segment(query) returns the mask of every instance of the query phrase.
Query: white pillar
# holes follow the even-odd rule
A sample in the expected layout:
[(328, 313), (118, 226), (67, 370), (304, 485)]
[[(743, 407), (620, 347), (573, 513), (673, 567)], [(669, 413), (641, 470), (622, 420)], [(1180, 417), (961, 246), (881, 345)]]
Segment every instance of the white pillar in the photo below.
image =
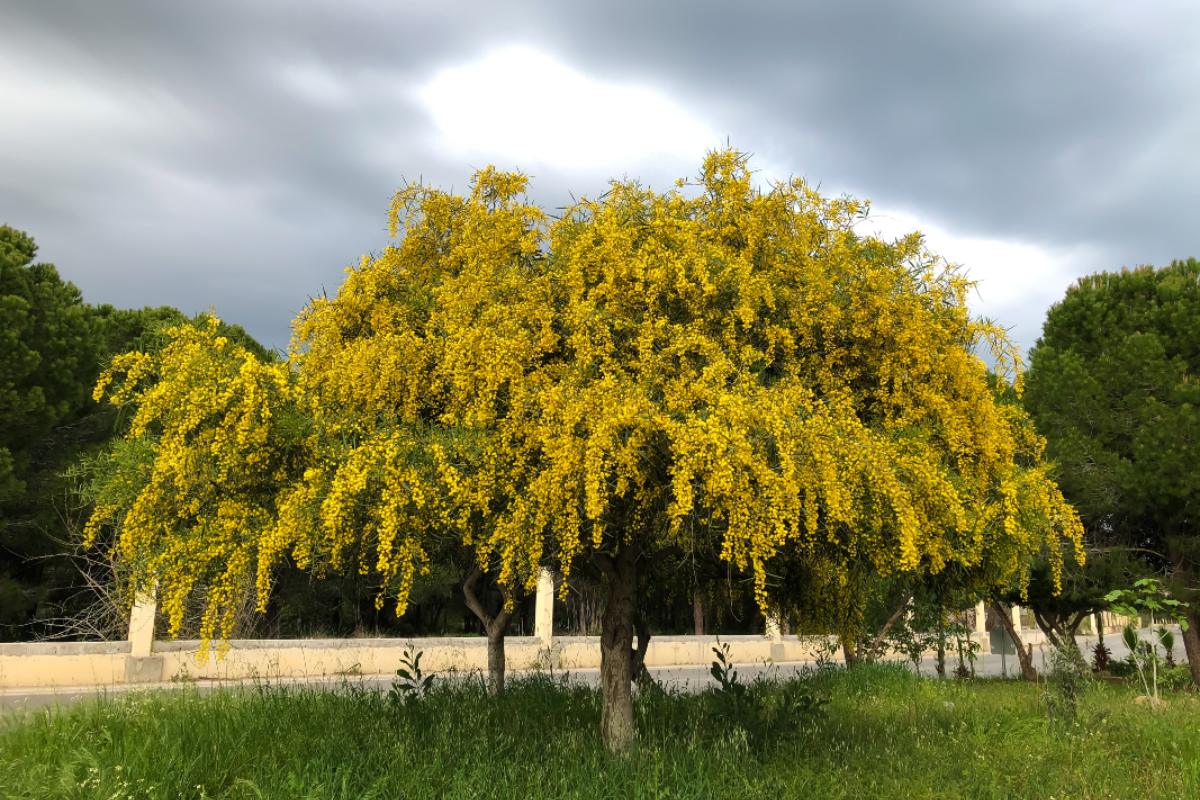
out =
[(975, 618), (974, 631), (981, 636), (986, 637), (987, 632), (986, 625), (986, 607), (984, 601), (979, 601), (975, 606)]
[(772, 640), (772, 642), (782, 642), (782, 629), (778, 615), (774, 614), (766, 615), (765, 622), (765, 626), (764, 635)]
[(541, 567), (539, 571), (537, 587), (535, 598), (535, 637), (539, 639), (543, 648), (551, 648), (553, 643), (553, 615), (555, 594), (554, 581), (554, 572), (548, 567)]
[(156, 607), (156, 592), (153, 590), (136, 596), (130, 615), (128, 639), (131, 645), (130, 655), (134, 657), (148, 657), (152, 654), (155, 627)]
[(1014, 603), (1011, 608), (1011, 616), (1013, 627), (1018, 634), (1022, 633), (1021, 608)]

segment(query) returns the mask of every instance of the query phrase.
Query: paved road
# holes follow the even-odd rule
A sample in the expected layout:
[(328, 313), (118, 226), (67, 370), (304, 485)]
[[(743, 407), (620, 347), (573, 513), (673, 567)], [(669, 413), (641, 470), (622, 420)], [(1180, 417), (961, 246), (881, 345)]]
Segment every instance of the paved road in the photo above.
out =
[[(251, 682), (198, 681), (187, 683), (170, 683), (145, 686), (76, 687), (47, 690), (0, 690), (0, 712), (28, 710), (75, 703), (81, 700), (112, 697), (148, 688), (169, 690), (190, 689), (201, 692), (226, 691), (255, 685)], [(685, 691), (698, 691), (715, 683), (709, 673), (709, 664), (700, 665), (650, 668), (650, 672), (657, 682)], [(383, 691), (391, 685), (392, 675), (379, 675), (354, 678), (276, 679), (269, 682), (273, 685), (298, 685), (336, 690), (348, 684)], [(740, 679), (747, 681), (765, 673), (773, 673), (783, 678), (816, 665), (812, 661), (782, 663), (766, 666), (759, 664), (736, 664)], [(1015, 655), (989, 654), (978, 658), (975, 665), (977, 676), (1019, 675), (1019, 667)], [(570, 670), (568, 679), (590, 685), (598, 685), (598, 668)], [(1124, 658), (1128, 653), (1119, 635), (1110, 634), (1105, 637), (1106, 645), (1112, 650), (1114, 659)], [(1048, 668), (1049, 646), (1034, 645), (1034, 662), (1039, 671)], [(935, 675), (935, 660), (928, 657), (921, 662), (920, 673), (929, 676)], [(1096, 637), (1078, 637), (1080, 646), (1089, 659)], [(1182, 662), (1184, 658), (1180, 637), (1177, 632), (1175, 657)], [(956, 655), (947, 652), (947, 669), (952, 671), (957, 664)], [(1150, 631), (1142, 631), (1143, 638), (1150, 638)], [(520, 672), (510, 672), (510, 676), (517, 676)]]

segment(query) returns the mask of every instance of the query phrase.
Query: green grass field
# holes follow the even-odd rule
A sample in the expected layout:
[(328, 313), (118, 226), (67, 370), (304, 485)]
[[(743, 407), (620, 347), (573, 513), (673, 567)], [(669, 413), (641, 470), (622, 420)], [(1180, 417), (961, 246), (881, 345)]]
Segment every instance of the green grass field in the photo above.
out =
[[(476, 683), (440, 684), (424, 699), (400, 705), (368, 691), (327, 692), (263, 687), (201, 696), (190, 689), (146, 694), (9, 718), (0, 724), (0, 797), (13, 798), (687, 798), (1200, 798), (1200, 700), (1191, 694), (1173, 693), (1158, 710), (1136, 703), (1128, 686), (1096, 685), (1085, 693), (1075, 725), (1048, 721), (1041, 687), (1009, 681), (937, 682), (885, 666), (817, 673), (803, 680), (755, 686), (738, 699), (712, 691), (694, 696), (646, 690), (638, 698), (639, 744), (631, 755), (610, 756), (598, 739), (599, 700), (597, 691), (540, 677), (514, 681), (505, 697), (490, 700)], [(817, 716), (803, 710), (815, 696), (829, 699)]]

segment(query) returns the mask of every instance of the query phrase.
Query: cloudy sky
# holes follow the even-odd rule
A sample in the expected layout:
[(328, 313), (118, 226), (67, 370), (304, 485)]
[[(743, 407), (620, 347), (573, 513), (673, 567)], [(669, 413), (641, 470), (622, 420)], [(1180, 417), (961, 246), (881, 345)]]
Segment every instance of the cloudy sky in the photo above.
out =
[(27, 230), (88, 300), (128, 306), (171, 304), (193, 313), (211, 307), (273, 346), (286, 345), (289, 321), (310, 295), (337, 287), (343, 267), (386, 243), (385, 213), (391, 194), (404, 178), (463, 188), (472, 169), (490, 162), (534, 175), (533, 196), (550, 207), (602, 188), (607, 177), (629, 175), (659, 187), (694, 171), (704, 151), (727, 141), (750, 153), (764, 176), (801, 175), (828, 191), (871, 198), (877, 229), (889, 234), (920, 228), (937, 252), (963, 265), (981, 282), (975, 308), (1004, 322), (1024, 347), (1036, 341), (1045, 310), (1079, 274), (1200, 254), (1200, 2), (776, 2), (423, 3), (259, 1), (189, 3), (7, 0), (0, 7), (0, 221)]

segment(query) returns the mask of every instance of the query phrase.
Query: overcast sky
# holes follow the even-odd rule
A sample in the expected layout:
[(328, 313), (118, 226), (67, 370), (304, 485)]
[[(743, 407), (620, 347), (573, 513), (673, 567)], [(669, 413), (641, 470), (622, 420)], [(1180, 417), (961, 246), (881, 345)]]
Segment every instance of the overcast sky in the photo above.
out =
[(694, 172), (704, 152), (727, 141), (752, 154), (765, 176), (801, 175), (828, 191), (871, 198), (878, 228), (889, 234), (920, 228), (937, 252), (963, 265), (981, 282), (975, 308), (1004, 322), (1026, 348), (1037, 339), (1045, 310), (1079, 274), (1200, 254), (1200, 2), (1029, 2), (623, 2), (553, 3), (214, 2), (197, 3), (6, 0), (0, 7), (0, 221), (25, 229), (89, 301), (129, 306), (171, 304), (193, 313), (210, 307), (272, 346), (286, 346), (289, 321), (310, 295), (338, 287), (344, 267), (385, 244), (388, 199), (404, 178), (463, 189), (472, 170), (490, 162), (534, 175), (532, 196), (550, 207), (602, 188), (607, 177), (630, 175), (659, 188)]

